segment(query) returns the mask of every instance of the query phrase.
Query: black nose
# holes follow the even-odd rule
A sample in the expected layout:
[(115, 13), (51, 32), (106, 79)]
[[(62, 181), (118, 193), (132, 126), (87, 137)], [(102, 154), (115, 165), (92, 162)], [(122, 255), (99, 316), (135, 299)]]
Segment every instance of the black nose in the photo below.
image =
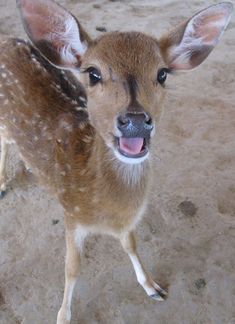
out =
[(121, 132), (123, 137), (129, 138), (132, 137), (136, 137), (149, 138), (153, 129), (153, 124), (151, 116), (147, 113), (146, 112), (142, 112), (140, 113), (125, 113), (118, 116), (117, 121), (117, 126), (118, 128)]

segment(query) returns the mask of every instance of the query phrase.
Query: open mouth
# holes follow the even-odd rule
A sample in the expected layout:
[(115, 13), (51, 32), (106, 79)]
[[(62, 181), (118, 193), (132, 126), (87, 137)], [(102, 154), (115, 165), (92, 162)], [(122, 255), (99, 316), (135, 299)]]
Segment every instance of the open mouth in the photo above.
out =
[(119, 153), (126, 157), (131, 158), (139, 158), (143, 157), (148, 154), (149, 139), (139, 137), (135, 137), (131, 138), (119, 137), (121, 138), (116, 138), (116, 143)]

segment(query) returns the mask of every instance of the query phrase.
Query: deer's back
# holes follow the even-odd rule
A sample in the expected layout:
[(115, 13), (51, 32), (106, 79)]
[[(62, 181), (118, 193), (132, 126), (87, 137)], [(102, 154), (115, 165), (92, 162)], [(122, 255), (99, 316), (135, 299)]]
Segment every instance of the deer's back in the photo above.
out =
[(88, 158), (93, 132), (92, 128), (89, 124), (85, 104), (85, 95), (82, 87), (69, 72), (59, 70), (51, 65), (30, 45), (26, 42), (18, 39), (10, 39), (0, 42), (0, 131), (2, 135), (17, 143), (23, 158), (33, 171), (37, 175), (54, 191), (58, 191), (65, 186), (65, 181), (69, 183), (70, 173), (74, 164), (82, 169)]

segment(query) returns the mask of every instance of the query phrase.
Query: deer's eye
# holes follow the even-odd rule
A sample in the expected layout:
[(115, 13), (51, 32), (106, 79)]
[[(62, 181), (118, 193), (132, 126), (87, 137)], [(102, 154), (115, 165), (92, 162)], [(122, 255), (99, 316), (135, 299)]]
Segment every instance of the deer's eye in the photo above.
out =
[(94, 86), (99, 82), (101, 81), (101, 74), (99, 70), (93, 67), (91, 67), (86, 70), (86, 71), (89, 75), (90, 86)]
[(158, 84), (159, 82), (162, 86), (165, 82), (167, 77), (168, 72), (169, 74), (169, 69), (165, 68), (161, 68), (158, 72), (157, 78)]

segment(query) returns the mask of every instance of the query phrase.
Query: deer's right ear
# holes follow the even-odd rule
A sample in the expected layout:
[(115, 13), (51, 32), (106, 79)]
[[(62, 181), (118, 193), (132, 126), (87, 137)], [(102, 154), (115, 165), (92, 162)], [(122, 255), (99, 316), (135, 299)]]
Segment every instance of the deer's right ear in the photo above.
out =
[(51, 0), (16, 0), (21, 13), (21, 15), (26, 33), (35, 46), (43, 55), (47, 59), (53, 64), (61, 68), (73, 68), (80, 67), (82, 58), (91, 40), (72, 14), (71, 14), (62, 7)]

